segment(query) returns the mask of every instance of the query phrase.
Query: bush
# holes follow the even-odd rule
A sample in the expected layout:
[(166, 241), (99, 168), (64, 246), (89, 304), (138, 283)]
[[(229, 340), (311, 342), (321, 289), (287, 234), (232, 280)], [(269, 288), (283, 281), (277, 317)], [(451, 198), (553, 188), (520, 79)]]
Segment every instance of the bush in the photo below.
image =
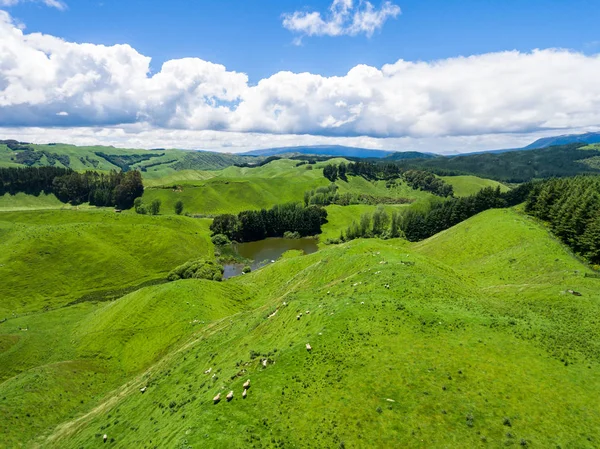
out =
[(296, 231), (290, 232), (292, 231), (285, 231), (283, 235), (284, 238), (293, 239), (300, 239), (301, 237), (301, 235)]
[(154, 199), (150, 205), (149, 210), (152, 215), (158, 215), (160, 211), (161, 204), (161, 200), (159, 199)]
[(223, 234), (217, 234), (211, 237), (211, 239), (212, 243), (216, 246), (223, 246), (227, 245), (231, 243), (230, 239), (225, 235)]
[(248, 265), (244, 266), (244, 267), (242, 271), (244, 273), (250, 273), (251, 271), (251, 267)]
[(174, 281), (182, 279), (204, 279), (217, 281), (221, 281), (224, 270), (223, 266), (213, 261), (207, 261), (203, 259), (197, 259), (199, 260), (190, 261), (177, 267), (170, 272), (167, 278), (170, 281)]
[(182, 201), (180, 200), (175, 203), (174, 210), (177, 215), (181, 215), (183, 211), (184, 206)]

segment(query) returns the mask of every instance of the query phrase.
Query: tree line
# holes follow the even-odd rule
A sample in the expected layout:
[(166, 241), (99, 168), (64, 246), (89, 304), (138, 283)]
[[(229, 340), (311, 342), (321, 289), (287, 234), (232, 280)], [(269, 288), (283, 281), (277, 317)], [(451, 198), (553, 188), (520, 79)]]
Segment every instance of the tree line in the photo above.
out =
[(527, 183), (507, 192), (501, 192), (499, 185), (497, 188), (487, 187), (475, 194), (467, 197), (451, 198), (445, 201), (435, 203), (426, 211), (408, 210), (404, 213), (399, 227), (408, 241), (417, 241), (425, 239), (453, 226), (479, 213), (489, 209), (511, 207), (524, 202), (533, 188), (533, 183)]
[(453, 187), (430, 172), (422, 170), (412, 169), (407, 170), (400, 168), (397, 164), (386, 162), (378, 162), (380, 163), (358, 161), (354, 163), (327, 164), (323, 169), (323, 176), (334, 183), (338, 178), (347, 181), (347, 175), (356, 176), (360, 176), (370, 181), (379, 180), (391, 181), (401, 178), (411, 187), (415, 190), (423, 190), (442, 197), (449, 197), (453, 196)]
[(526, 203), (525, 211), (530, 214), (549, 223), (553, 233), (577, 253), (585, 257), (594, 264), (600, 264), (600, 176), (579, 176), (573, 178), (553, 179), (537, 184), (533, 189)]
[(139, 171), (122, 172), (112, 171), (108, 173), (101, 173), (90, 171), (79, 173), (72, 170), (54, 167), (29, 167), (25, 168), (0, 168), (0, 196), (6, 193), (15, 194), (21, 192), (29, 194), (38, 195), (42, 192), (55, 195), (60, 201), (76, 205), (87, 202), (95, 206), (115, 206), (122, 209), (128, 209), (132, 207), (135, 199), (143, 195), (143, 185), (141, 175)]
[(210, 227), (213, 235), (224, 235), (232, 241), (244, 242), (261, 240), (268, 237), (282, 237), (287, 232), (297, 232), (301, 237), (321, 234), (321, 225), (326, 223), (327, 215), (326, 210), (320, 207), (312, 206), (305, 207), (297, 203), (289, 203), (281, 205), (277, 205), (270, 209), (252, 210), (243, 211), (236, 215), (228, 214), (219, 215), (215, 217)]

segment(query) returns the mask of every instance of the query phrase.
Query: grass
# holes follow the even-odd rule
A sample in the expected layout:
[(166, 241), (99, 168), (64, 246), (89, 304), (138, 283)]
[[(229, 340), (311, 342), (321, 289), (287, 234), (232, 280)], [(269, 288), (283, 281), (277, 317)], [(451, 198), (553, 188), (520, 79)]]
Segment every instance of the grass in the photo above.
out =
[(33, 209), (61, 209), (59, 208), (70, 207), (63, 203), (52, 194), (48, 194), (42, 193), (38, 196), (30, 195), (23, 193), (18, 193), (14, 195), (7, 194), (0, 196), (0, 211), (13, 211)]
[(475, 194), (484, 188), (491, 187), (495, 188), (499, 186), (502, 191), (509, 191), (508, 187), (501, 183), (496, 181), (475, 176), (445, 176), (440, 178), (442, 179), (453, 187), (454, 191), (454, 195), (459, 197), (468, 196)]
[[(184, 203), (184, 211), (194, 214), (212, 215), (226, 213), (237, 213), (243, 210), (269, 208), (277, 204), (289, 202), (302, 202), (306, 191), (329, 185), (329, 181), (322, 176), (322, 167), (328, 163), (344, 161), (342, 159), (335, 159), (331, 161), (296, 167), (297, 162), (292, 160), (277, 160), (258, 168), (242, 168), (232, 166), (220, 171), (210, 172), (215, 176), (209, 177), (204, 173), (185, 172), (179, 177), (175, 175), (151, 180), (152, 187), (145, 190), (143, 200), (147, 203), (160, 198), (164, 213), (173, 213), (175, 203), (180, 200)], [(432, 196), (428, 193), (414, 190), (402, 182), (392, 188), (387, 188), (385, 181), (371, 182), (359, 177), (350, 177), (348, 183), (338, 179), (339, 193), (347, 193), (364, 194), (382, 197), (396, 197), (418, 199), (425, 199)], [(173, 190), (173, 184), (177, 184), (181, 188)], [(204, 179), (194, 181), (193, 176)]]
[[(10, 377), (0, 384), (0, 432), (10, 445), (74, 448), (98, 445), (106, 432), (113, 447), (468, 447), (518, 445), (522, 438), (532, 447), (597, 447), (600, 416), (598, 404), (600, 353), (598, 280), (584, 277), (588, 270), (537, 223), (514, 210), (490, 210), (416, 245), (399, 240), (358, 240), (325, 248), (309, 256), (284, 258), (250, 274), (221, 283), (191, 280), (148, 287), (108, 303), (85, 303), (0, 323), (0, 372)], [(213, 395), (234, 390), (234, 401), (212, 405)], [(252, 384), (247, 399), (241, 399), (242, 383), (250, 377)], [(582, 292), (581, 298), (565, 293), (569, 288)], [(18, 331), (18, 325), (28, 324), (30, 331)]]
[(0, 285), (0, 317), (37, 311), (62, 306), (93, 292), (117, 289), (137, 285), (152, 279), (162, 278), (174, 267), (192, 258), (212, 255), (212, 245), (209, 239), (209, 221), (173, 216), (144, 216), (133, 214), (116, 214), (111, 211), (58, 210), (52, 211), (0, 212), (0, 277), (3, 281)]

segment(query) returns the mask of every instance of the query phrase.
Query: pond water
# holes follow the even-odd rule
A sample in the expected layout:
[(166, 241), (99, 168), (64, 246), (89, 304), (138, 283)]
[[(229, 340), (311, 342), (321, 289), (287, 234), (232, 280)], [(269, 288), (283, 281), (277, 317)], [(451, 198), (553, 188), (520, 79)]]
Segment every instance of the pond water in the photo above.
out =
[[(259, 241), (233, 244), (232, 247), (235, 252), (244, 258), (252, 260), (251, 267), (253, 271), (259, 268), (275, 261), (284, 253), (289, 250), (301, 250), (306, 254), (312, 254), (318, 250), (317, 241), (309, 238), (294, 239), (280, 238), (270, 238)], [(224, 280), (242, 274), (243, 264), (232, 263), (224, 265)]]

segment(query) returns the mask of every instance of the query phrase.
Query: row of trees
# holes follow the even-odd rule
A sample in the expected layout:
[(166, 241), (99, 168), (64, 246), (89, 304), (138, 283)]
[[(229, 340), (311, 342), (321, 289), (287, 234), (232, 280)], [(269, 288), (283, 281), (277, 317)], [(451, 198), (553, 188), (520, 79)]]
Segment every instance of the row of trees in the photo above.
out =
[(454, 194), (452, 186), (430, 172), (419, 170), (409, 170), (403, 173), (403, 177), (407, 184), (416, 190), (421, 190), (429, 192), (441, 197), (450, 197)]
[(268, 210), (264, 209), (255, 211), (243, 211), (236, 215), (226, 214), (215, 217), (210, 227), (213, 235), (221, 234), (233, 241), (243, 242), (260, 240), (269, 237), (282, 237), (287, 232), (296, 232), (301, 236), (309, 236), (321, 233), (321, 225), (326, 223), (327, 213), (325, 209), (314, 206), (305, 207), (296, 203), (290, 203), (282, 205), (277, 205)]
[(430, 209), (425, 211), (409, 210), (402, 216), (400, 227), (407, 240), (412, 241), (422, 240), (451, 227), (475, 215), (488, 209), (510, 207), (524, 202), (533, 188), (533, 183), (527, 183), (507, 192), (502, 192), (499, 187), (495, 188), (489, 187), (483, 189), (476, 194), (468, 197), (453, 198), (433, 204)]
[(576, 252), (589, 259), (592, 263), (600, 264), (600, 176), (579, 176), (574, 178), (552, 179), (536, 185), (526, 203), (526, 211), (537, 218), (549, 222), (553, 233)]
[(29, 167), (27, 168), (6, 168), (0, 169), (0, 196), (6, 193), (15, 194), (21, 192), (29, 194), (38, 195), (42, 192), (49, 194), (53, 193), (61, 202), (69, 202), (76, 205), (86, 202), (96, 206), (114, 206), (124, 209), (132, 208), (135, 198), (143, 195), (143, 186), (141, 174), (137, 171), (125, 172), (112, 171), (108, 173), (100, 173), (93, 171), (88, 171), (81, 173), (68, 169), (52, 167)]
[(347, 182), (347, 175), (356, 176), (360, 176), (368, 180), (381, 180), (392, 181), (401, 178), (403, 178), (409, 186), (416, 190), (421, 190), (430, 192), (438, 196), (445, 197), (449, 197), (453, 196), (453, 187), (431, 173), (427, 171), (413, 169), (404, 171), (397, 164), (391, 163), (384, 163), (360, 162), (361, 161), (346, 165), (345, 163), (335, 164), (328, 164), (323, 169), (323, 176), (333, 183), (339, 178)]
[(12, 195), (21, 192), (32, 195), (38, 195), (43, 192), (49, 193), (53, 193), (53, 182), (55, 178), (65, 176), (73, 171), (69, 169), (47, 166), (43, 167), (7, 168), (0, 168), (0, 196), (8, 193)]
[(344, 241), (359, 238), (369, 238), (373, 237), (388, 238), (395, 238), (403, 236), (402, 232), (400, 228), (401, 216), (398, 211), (394, 211), (391, 215), (386, 212), (383, 206), (380, 205), (372, 214), (366, 213), (362, 214), (359, 222), (354, 221), (340, 236), (340, 240)]

